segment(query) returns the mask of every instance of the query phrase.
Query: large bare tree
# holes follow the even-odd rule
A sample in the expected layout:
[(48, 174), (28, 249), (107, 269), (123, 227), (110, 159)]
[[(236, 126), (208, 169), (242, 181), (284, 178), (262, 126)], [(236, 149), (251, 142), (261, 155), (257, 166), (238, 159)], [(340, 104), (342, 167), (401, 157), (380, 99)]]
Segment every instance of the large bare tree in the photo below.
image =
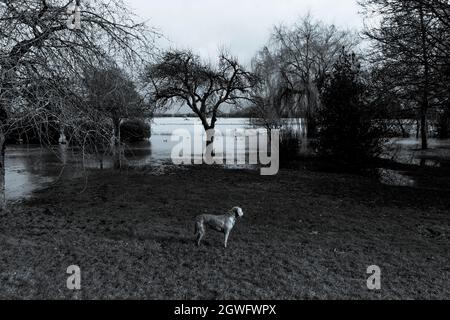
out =
[(255, 80), (252, 74), (244, 69), (237, 60), (226, 53), (221, 54), (216, 65), (204, 62), (199, 56), (188, 50), (170, 50), (162, 55), (158, 62), (149, 66), (146, 71), (146, 78), (151, 87), (153, 100), (161, 109), (175, 104), (187, 105), (200, 119), (207, 134), (207, 146), (214, 142), (214, 130), (220, 111), (227, 107), (231, 108), (243, 100), (249, 99), (250, 90), (255, 85)]
[(150, 113), (142, 97), (138, 92), (135, 84), (124, 71), (115, 67), (109, 67), (100, 69), (86, 70), (84, 79), (87, 97), (87, 101), (92, 108), (97, 110), (112, 122), (113, 130), (113, 141), (115, 157), (114, 166), (118, 169), (122, 167), (122, 150), (121, 129), (122, 121), (128, 119), (143, 119), (150, 117)]
[(360, 1), (369, 22), (375, 20), (375, 24), (369, 24), (364, 34), (373, 41), (376, 54), (372, 56), (378, 61), (378, 66), (382, 71), (383, 82), (390, 84), (386, 86), (393, 95), (397, 96), (409, 106), (417, 110), (420, 121), (421, 141), (423, 150), (428, 148), (428, 118), (430, 110), (448, 103), (448, 79), (446, 74), (449, 58), (448, 43), (449, 29), (446, 20), (450, 12), (448, 1), (438, 0), (434, 1), (416, 0), (407, 1), (393, 0), (366, 0)]
[[(5, 208), (5, 161), (5, 141), (12, 123), (18, 121), (18, 117), (27, 117), (42, 110), (37, 106), (40, 104), (25, 103), (22, 96), (32, 82), (39, 82), (46, 78), (48, 86), (45, 90), (36, 90), (33, 96), (39, 100), (45, 100), (46, 91), (53, 92), (52, 98), (59, 100), (57, 104), (62, 115), (66, 106), (74, 106), (73, 102), (77, 101), (76, 80), (81, 77), (81, 71), (88, 65), (98, 65), (107, 57), (113, 57), (118, 61), (131, 66), (142, 58), (141, 52), (149, 52), (153, 42), (154, 33), (142, 23), (134, 23), (134, 17), (121, 0), (109, 0), (75, 1), (80, 4), (81, 28), (73, 30), (69, 27), (73, 21), (71, 7), (74, 3), (68, 0), (1, 0), (0, 5), (0, 149), (0, 207)], [(76, 118), (83, 122), (89, 122), (88, 118), (91, 113), (79, 114), (84, 108), (78, 104), (76, 108), (70, 109), (71, 119)], [(61, 87), (64, 82), (68, 88)], [(55, 82), (51, 79), (62, 79)]]

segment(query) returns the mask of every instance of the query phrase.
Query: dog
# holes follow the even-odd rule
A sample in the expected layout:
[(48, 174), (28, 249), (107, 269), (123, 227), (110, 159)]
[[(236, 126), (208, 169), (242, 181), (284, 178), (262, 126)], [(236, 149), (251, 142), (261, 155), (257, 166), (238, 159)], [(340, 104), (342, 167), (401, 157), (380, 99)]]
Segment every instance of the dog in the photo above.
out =
[(224, 247), (227, 248), (227, 246), (229, 235), (235, 224), (238, 218), (242, 218), (244, 214), (242, 209), (239, 207), (235, 207), (226, 214), (224, 215), (200, 215), (196, 217), (195, 228), (195, 233), (197, 241), (197, 246), (200, 246), (201, 242), (205, 235), (206, 231), (206, 227), (225, 234), (224, 242)]

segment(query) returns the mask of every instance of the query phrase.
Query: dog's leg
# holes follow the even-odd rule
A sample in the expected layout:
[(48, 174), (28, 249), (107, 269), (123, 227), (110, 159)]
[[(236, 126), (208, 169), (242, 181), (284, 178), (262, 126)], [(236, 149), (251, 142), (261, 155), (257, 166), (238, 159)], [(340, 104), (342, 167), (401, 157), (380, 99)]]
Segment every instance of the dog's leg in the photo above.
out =
[(203, 238), (205, 234), (205, 232), (203, 226), (199, 226), (198, 228), (197, 226), (197, 246), (200, 246), (201, 242), (201, 241)]
[(224, 247), (227, 248), (227, 244), (230, 232), (230, 230), (226, 230), (225, 233)]
[(198, 233), (197, 236), (197, 246), (200, 246), (201, 242), (202, 239), (204, 235), (202, 233)]

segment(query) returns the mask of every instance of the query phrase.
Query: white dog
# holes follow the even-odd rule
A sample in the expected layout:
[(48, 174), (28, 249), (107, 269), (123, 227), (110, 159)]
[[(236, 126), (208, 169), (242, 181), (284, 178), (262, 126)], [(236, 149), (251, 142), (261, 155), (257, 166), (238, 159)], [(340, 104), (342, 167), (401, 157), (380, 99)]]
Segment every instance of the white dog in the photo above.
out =
[(225, 237), (224, 242), (225, 249), (227, 246), (228, 239), (230, 233), (234, 226), (236, 222), (237, 218), (242, 218), (244, 214), (241, 208), (237, 207), (233, 207), (227, 214), (218, 216), (216, 215), (201, 215), (196, 217), (195, 229), (195, 233), (197, 238), (197, 245), (200, 246), (201, 241), (204, 237), (206, 232), (206, 227), (219, 232), (224, 233)]

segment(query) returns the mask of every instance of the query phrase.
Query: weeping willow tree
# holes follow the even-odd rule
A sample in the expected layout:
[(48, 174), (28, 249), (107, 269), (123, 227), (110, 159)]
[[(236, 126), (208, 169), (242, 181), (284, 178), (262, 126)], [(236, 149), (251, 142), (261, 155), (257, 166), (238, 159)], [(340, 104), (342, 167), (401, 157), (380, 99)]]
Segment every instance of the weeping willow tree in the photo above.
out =
[(253, 67), (260, 80), (260, 84), (255, 92), (255, 108), (262, 117), (273, 118), (269, 121), (275, 124), (274, 119), (283, 117), (294, 118), (304, 118), (306, 123), (306, 130), (309, 137), (315, 137), (317, 130), (317, 111), (320, 106), (320, 91), (324, 84), (325, 77), (337, 59), (343, 47), (352, 50), (357, 44), (356, 37), (349, 31), (340, 30), (333, 25), (328, 25), (314, 20), (311, 16), (307, 15), (294, 25), (290, 26), (283, 25), (275, 27), (269, 44), (257, 54), (253, 62)]

